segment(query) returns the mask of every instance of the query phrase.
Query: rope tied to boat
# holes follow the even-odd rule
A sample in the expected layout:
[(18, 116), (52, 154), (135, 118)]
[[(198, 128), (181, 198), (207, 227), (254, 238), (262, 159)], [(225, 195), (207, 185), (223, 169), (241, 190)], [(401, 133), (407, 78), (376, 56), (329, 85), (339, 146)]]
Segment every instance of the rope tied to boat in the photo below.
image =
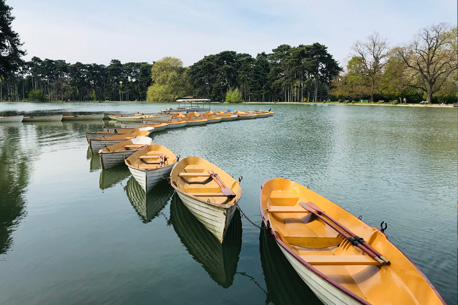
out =
[(254, 226), (261, 230), (267, 230), (267, 229), (256, 224), (251, 220), (246, 215), (242, 210), (240, 206), (239, 206), (237, 202), (235, 204), (237, 209), (238, 209), (242, 216), (243, 217), (247, 219), (248, 221), (249, 222)]

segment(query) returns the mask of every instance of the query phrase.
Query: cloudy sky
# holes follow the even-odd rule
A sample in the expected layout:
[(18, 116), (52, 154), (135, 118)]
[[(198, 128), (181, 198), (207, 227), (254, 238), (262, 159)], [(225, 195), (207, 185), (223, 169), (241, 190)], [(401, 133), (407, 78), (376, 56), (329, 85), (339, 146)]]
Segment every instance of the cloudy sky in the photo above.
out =
[(205, 56), (227, 50), (231, 50), (256, 56), (259, 52), (268, 52), (283, 43), (293, 46), (318, 42), (327, 46), (330, 53), (344, 66), (349, 58), (350, 50), (355, 41), (364, 40), (376, 31), (386, 38), (391, 47), (409, 42), (418, 30), (430, 25), (445, 22), (457, 25), (457, 0), (381, 0), (377, 1), (363, 0), (287, 0), (234, 0), (228, 1), (192, 0), (132, 0), (128, 1), (110, 0), (6, 0), (7, 4), (13, 8), (12, 15), (16, 17), (13, 23), (13, 29), (18, 32), (27, 52), (27, 60), (34, 56), (52, 59), (63, 59), (70, 63), (80, 62), (87, 63), (109, 64), (111, 59), (119, 59), (122, 63), (143, 61), (151, 63), (167, 56), (179, 57), (187, 67)]

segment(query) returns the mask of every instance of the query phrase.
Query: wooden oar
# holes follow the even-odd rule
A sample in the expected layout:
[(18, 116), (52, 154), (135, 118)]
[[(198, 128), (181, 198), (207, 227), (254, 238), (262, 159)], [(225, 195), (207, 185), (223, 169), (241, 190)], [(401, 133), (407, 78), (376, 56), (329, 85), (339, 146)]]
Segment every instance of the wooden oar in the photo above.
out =
[(222, 192), (225, 196), (232, 197), (236, 196), (236, 195), (232, 190), (228, 188), (217, 174), (212, 170), (210, 171), (208, 171), (208, 172), (213, 179), (218, 185), (221, 188)]
[[(381, 258), (386, 264), (390, 264), (389, 260), (384, 257), (384, 256), (371, 246), (365, 242), (365, 240), (357, 236), (344, 226), (336, 220), (327, 214), (317, 206), (311, 202), (307, 202), (306, 204), (317, 211), (320, 214), (326, 217), (333, 222), (342, 229), (346, 231), (349, 235), (351, 235), (352, 239), (359, 243), (360, 243), (371, 251), (377, 256)], [(349, 241), (353, 242), (352, 240)]]
[[(299, 205), (322, 220), (333, 229), (341, 235), (351, 242), (350, 238), (354, 239), (353, 238), (354, 234), (353, 236), (347, 232), (347, 231), (340, 228), (334, 224), (332, 223), (321, 215), (311, 207), (305, 203), (299, 201)], [(351, 244), (359, 248), (364, 252), (370, 256), (372, 258), (381, 264), (385, 264), (385, 262), (381, 259), (375, 253), (371, 251), (362, 244), (360, 243), (353, 243)]]

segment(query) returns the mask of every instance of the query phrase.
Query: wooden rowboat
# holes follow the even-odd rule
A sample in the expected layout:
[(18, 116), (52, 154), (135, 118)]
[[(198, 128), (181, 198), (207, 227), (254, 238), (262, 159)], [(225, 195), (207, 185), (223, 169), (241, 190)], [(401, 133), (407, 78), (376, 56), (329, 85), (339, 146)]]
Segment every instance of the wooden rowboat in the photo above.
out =
[(125, 163), (133, 176), (147, 194), (161, 179), (167, 179), (178, 158), (172, 151), (165, 147), (157, 144), (153, 144), (143, 148), (138, 151), (125, 160)]
[(104, 116), (104, 113), (100, 113), (101, 114), (78, 115), (66, 116), (64, 116), (62, 117), (62, 121), (75, 120), (103, 120)]
[(142, 148), (152, 144), (152, 139), (148, 137), (139, 137), (131, 139), (109, 146), (105, 147), (99, 150), (99, 155), (101, 160), (102, 168), (107, 169), (112, 167), (120, 163), (123, 163), (125, 159)]
[(386, 305), (390, 304), (419, 305), (445, 304), (441, 297), (421, 271), (377, 229), (368, 225), (332, 202), (298, 183), (286, 179), (278, 178), (264, 182), (260, 197), (260, 208), (264, 224), (285, 256), (301, 278), (324, 304), (361, 304)]
[(112, 128), (114, 129), (98, 132), (86, 132), (86, 138), (88, 143), (92, 140), (104, 137), (108, 137), (122, 134), (126, 134), (141, 131), (148, 131), (152, 132), (154, 128), (152, 127), (148, 127), (144, 126), (146, 127), (128, 128)]
[(18, 115), (20, 116), (12, 116), (4, 117), (0, 117), (0, 123), (9, 123), (20, 122), (22, 121), (24, 117), (23, 115)]
[(25, 122), (48, 122), (61, 121), (63, 116), (62, 114), (57, 114), (55, 115), (37, 116), (24, 117), (22, 121)]
[(187, 123), (186, 127), (193, 126), (206, 125), (208, 121), (207, 119), (191, 119), (186, 121)]
[(182, 160), (175, 166), (170, 175), (171, 184), (177, 192), (184, 204), (195, 217), (222, 243), (226, 232), (236, 209), (236, 204), (240, 199), (242, 192), (239, 181), (235, 180), (228, 174), (218, 167), (204, 159), (197, 157), (187, 157)]
[(122, 134), (111, 136), (103, 137), (95, 139), (91, 139), (89, 143), (89, 146), (93, 154), (97, 154), (102, 148), (116, 144), (128, 140), (139, 137), (143, 137), (147, 136), (152, 132), (150, 131), (137, 131), (139, 132), (135, 132)]

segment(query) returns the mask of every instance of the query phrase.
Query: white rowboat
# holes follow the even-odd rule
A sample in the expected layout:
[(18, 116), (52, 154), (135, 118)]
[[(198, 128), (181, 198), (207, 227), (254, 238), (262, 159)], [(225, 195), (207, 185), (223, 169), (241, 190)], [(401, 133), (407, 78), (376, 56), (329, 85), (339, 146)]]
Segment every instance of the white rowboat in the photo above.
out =
[(120, 143), (105, 147), (98, 152), (101, 160), (102, 168), (107, 169), (117, 165), (117, 164), (121, 163), (131, 155), (147, 145), (151, 145), (152, 139), (148, 137), (140, 137), (129, 140)]
[(158, 182), (168, 177), (173, 167), (177, 161), (176, 155), (167, 148), (158, 144), (155, 144), (144, 147), (125, 160), (125, 163), (128, 167), (132, 175), (147, 194)]
[(221, 244), (236, 209), (236, 204), (240, 199), (242, 191), (239, 182), (233, 178), (221, 169), (208, 161), (198, 157), (187, 157), (180, 161), (174, 168), (171, 173), (171, 183), (180, 198), (189, 210), (217, 239)]
[(2, 117), (0, 117), (0, 123), (5, 123), (20, 122), (22, 121), (24, 117), (21, 115), (19, 116)]

